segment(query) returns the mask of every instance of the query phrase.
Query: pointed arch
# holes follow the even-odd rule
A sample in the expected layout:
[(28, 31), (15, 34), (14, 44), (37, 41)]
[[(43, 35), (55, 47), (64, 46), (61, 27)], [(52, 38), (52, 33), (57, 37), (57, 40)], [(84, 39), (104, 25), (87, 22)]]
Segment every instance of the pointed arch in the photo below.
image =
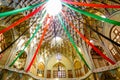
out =
[[(24, 52), (20, 57), (19, 57), (15, 63), (14, 62), (13, 68), (15, 68), (19, 70), (24, 70), (24, 67), (26, 63), (27, 55), (25, 51)], [(15, 56), (13, 57), (17, 57), (21, 50), (17, 51)]]

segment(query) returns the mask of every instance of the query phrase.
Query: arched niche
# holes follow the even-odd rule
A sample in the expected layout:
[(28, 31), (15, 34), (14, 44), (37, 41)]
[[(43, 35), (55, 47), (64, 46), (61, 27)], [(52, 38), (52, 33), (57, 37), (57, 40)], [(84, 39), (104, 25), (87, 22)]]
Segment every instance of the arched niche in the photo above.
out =
[[(100, 68), (101, 67), (108, 66), (110, 64), (101, 56), (93, 49), (91, 49), (90, 52), (92, 59), (92, 60), (94, 64), (95, 68)], [(103, 48), (100, 46), (96, 46), (98, 45), (94, 46), (97, 48), (102, 52), (104, 52)]]
[[(56, 59), (56, 54), (54, 54), (49, 58), (49, 61), (47, 62), (47, 64), (46, 64), (46, 70), (47, 70), (47, 78), (53, 78), (55, 76), (53, 75), (53, 66), (57, 65), (58, 66), (58, 63), (60, 63), (60, 65), (64, 65), (64, 69), (65, 69), (64, 74), (66, 74), (64, 75), (66, 78), (68, 74), (68, 77), (71, 77), (69, 76), (69, 73), (71, 73), (72, 72), (73, 66), (71, 60), (70, 60), (62, 54), (61, 54), (61, 60), (59, 61)], [(56, 75), (57, 75), (58, 68), (56, 68)], [(72, 75), (70, 74), (70, 75)], [(66, 75), (66, 76), (65, 75)], [(62, 77), (63, 77), (63, 76)]]
[[(7, 31), (2, 34), (0, 34), (0, 35), (4, 35), (5, 45), (3, 44), (3, 40), (1, 41), (0, 42), (2, 42), (2, 48), (0, 49), (4, 50), (6, 48), (4, 47), (10, 46), (10, 47), (6, 49), (7, 50), (3, 52), (4, 56), (3, 57), (5, 58), (0, 59), (0, 66), (4, 66), (8, 61), (9, 63), (9, 56), (10, 58), (13, 53), (14, 52), (15, 54), (17, 52), (12, 50), (12, 46), (14, 50), (16, 47), (13, 47), (17, 45), (14, 43), (15, 45), (14, 46), (10, 44), (14, 41), (14, 40), (20, 36), (26, 29), (28, 29), (29, 24), (29, 20), (27, 20), (22, 23)], [(23, 17), (24, 17), (24, 14), (22, 13), (18, 13), (16, 14), (4, 17), (1, 18), (0, 23), (0, 30), (4, 29), (12, 24)], [(9, 6), (5, 6), (3, 2), (2, 4), (4, 5), (0, 5), (0, 12), (5, 12), (10, 11), (16, 9), (14, 8)], [(30, 35), (28, 30), (27, 32), (26, 30), (26, 34), (23, 34), (28, 37)], [(3, 56), (1, 55), (0, 55), (1, 58)], [(18, 41), (17, 39), (16, 43)], [(1, 43), (0, 45), (1, 47)], [(12, 52), (10, 51), (13, 51), (13, 52)]]
[[(68, 69), (72, 69), (72, 65), (73, 67), (71, 60), (68, 59), (68, 58), (61, 54), (61, 58), (62, 57), (60, 61), (66, 68), (66, 69), (70, 70)], [(47, 69), (50, 70), (51, 70), (54, 64), (58, 63), (57, 59), (56, 58), (56, 54), (53, 54), (49, 59), (49, 61), (47, 63)], [(68, 65), (69, 65), (69, 66), (68, 67)]]
[[(115, 25), (106, 23), (104, 23), (104, 26), (106, 27), (103, 27), (104, 29), (103, 28), (104, 32), (103, 30), (104, 35), (108, 37), (112, 40), (120, 44), (120, 26)], [(120, 47), (115, 45), (115, 44), (107, 40), (104, 40), (104, 42), (106, 46), (109, 50), (113, 57), (113, 58), (117, 61), (115, 62), (120, 61), (119, 57), (120, 59), (120, 53), (119, 55), (120, 49)], [(120, 15), (120, 11), (116, 11), (118, 12), (115, 12), (111, 15), (108, 17), (113, 20), (120, 21), (120, 18), (118, 18)]]
[(74, 69), (78, 69), (83, 67), (82, 66), (80, 62), (80, 60), (79, 62), (78, 60), (74, 62)]
[[(115, 26), (115, 25), (107, 23), (104, 23), (105, 28), (104, 26), (103, 29), (104, 27), (103, 32), (106, 36), (110, 37), (110, 35), (109, 35), (112, 27)], [(114, 13), (109, 16), (109, 18), (116, 21), (120, 21), (120, 18), (118, 18), (120, 15), (120, 11), (118, 11)]]
[[(0, 52), (2, 52), (0, 55), (0, 64), (1, 66), (5, 65), (6, 62), (9, 56), (11, 49), (12, 46), (8, 48), (7, 47), (7, 46), (11, 44), (11, 43), (14, 39), (12, 34), (12, 30), (10, 30), (4, 33), (1, 33), (0, 36)], [(5, 25), (3, 26), (2, 27), (0, 23), (0, 30), (4, 29), (6, 26)], [(7, 48), (7, 50), (5, 49)]]
[[(39, 52), (34, 60), (33, 64), (32, 64), (30, 69), (30, 73), (32, 73), (32, 74), (42, 78), (43, 76), (44, 78), (44, 73), (45, 67), (44, 58)], [(30, 61), (31, 63), (31, 60)]]
[(76, 77), (80, 77), (83, 76), (82, 67), (82, 65), (80, 61), (78, 60), (77, 59), (74, 63), (74, 69), (75, 75)]
[(40, 77), (44, 77), (44, 74), (45, 66), (43, 62), (39, 62), (41, 63), (38, 63), (37, 68), (37, 75)]
[[(13, 66), (13, 68), (15, 68), (19, 70), (24, 70), (24, 67), (26, 63), (27, 55), (25, 51), (24, 51), (22, 55), (17, 59)], [(14, 59), (18, 56), (21, 51), (20, 49), (18, 52), (17, 50), (15, 57), (14, 55)]]
[[(120, 44), (120, 27), (119, 26), (115, 26), (111, 28), (110, 33), (111, 34), (109, 34), (111, 39), (116, 42)], [(120, 52), (119, 54), (120, 50), (120, 47), (116, 46), (116, 45), (111, 43), (110, 45), (109, 43), (109, 47), (108, 47), (112, 55), (116, 61), (120, 61)]]

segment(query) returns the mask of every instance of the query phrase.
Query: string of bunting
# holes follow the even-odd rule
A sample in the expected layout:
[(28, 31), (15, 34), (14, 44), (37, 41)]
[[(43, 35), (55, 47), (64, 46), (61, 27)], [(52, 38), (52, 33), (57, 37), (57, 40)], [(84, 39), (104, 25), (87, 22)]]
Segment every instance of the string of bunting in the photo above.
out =
[(0, 34), (5, 32), (11, 29), (12, 28), (13, 28), (26, 20), (27, 20), (31, 17), (36, 14), (43, 9), (44, 6), (43, 5), (41, 6), (33, 11), (33, 12), (30, 13), (26, 16), (20, 19), (9, 26), (8, 27), (1, 30), (0, 29)]
[(106, 4), (108, 5), (102, 4), (95, 4), (82, 2), (75, 2), (63, 0), (63, 2), (74, 5), (81, 6), (93, 7), (100, 8), (120, 8), (120, 5), (110, 5)]
[(62, 4), (75, 11), (79, 13), (93, 18), (98, 20), (106, 22), (112, 24), (120, 26), (120, 22), (113, 20), (107, 19), (109, 18), (104, 18), (94, 14), (88, 12), (84, 10), (82, 10), (80, 9), (65, 3), (62, 3)]
[[(93, 18), (98, 20), (106, 22), (112, 24), (120, 26), (120, 22), (106, 18), (101, 17), (95, 14), (90, 13), (84, 10), (82, 10), (73, 6), (74, 5), (81, 6), (93, 7), (100, 8), (120, 8), (120, 6), (118, 5), (112, 5), (96, 4), (88, 3), (76, 2), (72, 2), (67, 0), (63, 0), (62, 4), (75, 11), (79, 13)], [(3, 17), (16, 14), (20, 12), (24, 12), (23, 11), (32, 9), (38, 7), (38, 8), (34, 10), (34, 11), (30, 13), (26, 16), (20, 19), (9, 26), (8, 27), (1, 30), (0, 29), (0, 34), (5, 32), (13, 28), (26, 20), (27, 20), (36, 14), (44, 8), (44, 5), (47, 0), (43, 1), (45, 2), (40, 2), (40, 3), (25, 7), (20, 9), (4, 12), (0, 13), (0, 18)], [(113, 61), (104, 54), (91, 43), (83, 34), (79, 32), (79, 31), (74, 25), (74, 24), (67, 19), (64, 14), (63, 14), (67, 22), (79, 35), (85, 42), (89, 45), (101, 56), (112, 64), (115, 64), (115, 62)], [(40, 49), (46, 33), (50, 23), (50, 17), (47, 16), (47, 20), (44, 30), (40, 39), (39, 43), (35, 52), (32, 59), (27, 68), (26, 71), (27, 72), (29, 71), (38, 53), (39, 49)], [(70, 33), (67, 29), (63, 22), (61, 17), (60, 16), (59, 14), (58, 16), (59, 20), (65, 32), (76, 51), (79, 55), (82, 60), (89, 69), (90, 69), (89, 65), (88, 65), (80, 51), (78, 49), (73, 39), (70, 34)], [(24, 51), (33, 39), (40, 28), (41, 28), (43, 20), (46, 18), (46, 16), (44, 16), (41, 22), (37, 26), (34, 32), (30, 38), (26, 43), (24, 47), (20, 52), (18, 55), (9, 66), (9, 67), (13, 66), (16, 61), (24, 52)], [(112, 42), (117, 45), (120, 46), (120, 44), (119, 44), (108, 38), (102, 34), (92, 28), (93, 27), (87, 26), (88, 27), (93, 31), (100, 35), (111, 42)], [(29, 28), (27, 28), (19, 37), (8, 46), (2, 51), (1, 50), (0, 54), (4, 52), (6, 50), (20, 38)], [(71, 3), (72, 5), (70, 5)]]
[(19, 38), (20, 40), (20, 37), (21, 37), (27, 32), (29, 32), (27, 31), (31, 28), (29, 26), (21, 35), (11, 43), (3, 50), (0, 52), (0, 54), (1, 54), (14, 44)]
[(31, 38), (28, 40), (23, 49), (22, 49), (18, 55), (12, 62), (9, 66), (9, 67), (13, 66), (16, 61), (24, 52), (24, 51), (30, 43), (39, 29), (41, 26), (41, 24), (40, 24), (38, 25), (37, 26), (37, 27)]
[[(41, 27), (43, 21), (45, 17), (43, 17), (40, 24), (38, 24), (34, 32), (30, 38), (26, 43), (24, 47), (20, 52), (18, 55), (9, 66), (10, 67), (14, 64), (19, 57), (24, 53), (24, 51), (26, 48), (30, 43), (35, 36), (38, 31)], [(46, 12), (45, 15), (43, 16), (46, 16)]]
[(29, 6), (22, 8), (14, 10), (3, 12), (0, 13), (0, 18), (3, 17), (16, 14), (20, 12), (24, 12), (23, 11), (32, 9), (42, 5), (47, 1), (43, 1), (45, 2), (42, 2)]
[(79, 55), (82, 60), (89, 69), (90, 69), (89, 65), (87, 63), (83, 57), (83, 56), (79, 50), (78, 49), (74, 41), (71, 36), (69, 31), (68, 31), (61, 18), (59, 14), (58, 16), (59, 20), (63, 28), (66, 33), (66, 34), (68, 37), (70, 41), (74, 47), (74, 48)]
[(50, 23), (50, 19), (51, 18), (47, 17), (47, 22), (46, 23), (48, 24), (45, 25), (44, 32), (43, 32), (38, 45), (36, 50), (31, 61), (26, 70), (27, 73), (30, 69), (38, 53), (39, 49), (40, 49), (45, 35)]
[(85, 27), (87, 27), (91, 30), (99, 35), (109, 41), (113, 44), (115, 44), (115, 45), (120, 47), (120, 44), (107, 37), (96, 30), (94, 29), (89, 25), (84, 23), (85, 22), (79, 21), (85, 25), (87, 26)]
[(63, 15), (65, 18), (67, 22), (68, 24), (69, 22), (69, 24), (79, 35), (83, 40), (95, 50), (99, 55), (112, 64), (115, 64), (115, 62), (113, 61), (104, 54), (91, 43), (85, 36), (81, 33), (80, 32), (74, 25), (75, 24), (71, 24), (73, 23), (69, 21), (67, 17), (65, 17), (64, 13)]

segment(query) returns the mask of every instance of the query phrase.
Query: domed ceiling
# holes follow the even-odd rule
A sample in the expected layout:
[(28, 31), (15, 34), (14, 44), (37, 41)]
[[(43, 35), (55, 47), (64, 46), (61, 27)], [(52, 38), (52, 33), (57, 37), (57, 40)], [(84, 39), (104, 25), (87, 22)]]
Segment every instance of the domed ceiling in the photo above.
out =
[[(76, 58), (80, 58), (87, 66), (88, 68), (92, 67), (87, 65), (86, 61), (87, 60), (89, 65), (90, 62), (88, 58), (89, 56), (89, 52), (88, 48), (90, 48), (90, 46), (86, 43), (88, 42), (97, 45), (97, 43), (99, 43), (101, 38), (104, 38), (99, 35), (98, 37), (98, 33), (103, 33), (104, 28), (103, 26), (108, 21), (104, 19), (104, 18), (109, 17), (111, 14), (120, 9), (102, 8), (85, 6), (81, 5), (82, 6), (73, 5), (75, 6), (70, 5), (73, 3), (65, 4), (68, 2), (72, 1), (85, 3), (90, 4), (88, 3), (98, 4), (102, 4), (104, 5), (109, 3), (113, 5), (120, 4), (119, 1), (115, 0), (69, 0), (62, 0), (62, 9), (58, 17), (58, 15), (53, 16), (49, 15), (49, 18), (46, 12), (46, 8), (40, 9), (42, 7), (30, 9), (30, 8), (34, 6), (30, 6), (33, 5), (36, 7), (40, 6), (41, 2), (45, 4), (44, 6), (46, 7), (45, 0), (0, 0), (0, 11), (1, 13), (22, 8), (27, 7), (29, 10), (22, 11), (6, 16), (0, 18), (0, 30), (2, 30), (8, 27), (10, 27), (10, 25), (15, 25), (17, 26), (11, 28), (7, 31), (3, 33), (5, 38), (6, 46), (1, 50), (3, 54), (6, 48), (7, 51), (8, 47), (11, 50), (16, 49), (16, 51), (14, 50), (16, 53), (20, 53), (22, 54), (18, 56), (20, 57), (23, 53), (24, 53), (28, 54), (21, 57), (25, 58), (30, 55), (31, 55), (27, 62), (32, 62), (31, 61), (32, 59), (36, 61), (38, 59), (32, 58), (33, 55), (38, 53), (39, 54), (45, 58), (43, 59), (48, 62), (52, 55), (55, 54), (61, 54), (70, 59), (74, 61), (75, 61)], [(13, 65), (15, 63), (13, 58), (14, 58), (18, 59), (17, 55), (12, 56), (12, 51), (10, 57), (10, 62), (6, 60), (3, 61), (5, 61), (7, 65)], [(105, 51), (98, 46), (95, 46), (102, 52), (104, 52)], [(111, 24), (115, 25), (117, 25), (117, 22), (115, 23), (111, 21)], [(12, 47), (12, 45), (15, 45), (18, 44), (17, 46), (19, 48)], [(114, 65), (114, 60), (112, 63), (112, 60), (108, 60), (111, 64), (113, 63)], [(23, 21), (23, 22), (21, 18), (25, 19), (27, 20)], [(78, 34), (79, 32), (82, 36), (82, 37)], [(81, 10), (81, 14), (79, 11), (77, 10)], [(21, 19), (20, 23), (16, 21), (20, 21), (20, 19)], [(26, 66), (30, 64), (26, 63)], [(71, 27), (72, 25), (76, 28)], [(56, 4), (54, 6), (56, 9)], [(108, 24), (110, 23), (110, 19), (109, 21)], [(93, 16), (97, 16), (96, 18)], [(115, 44), (119, 45), (118, 43)], [(19, 46), (18, 45), (21, 45), (21, 47)], [(35, 61), (34, 63), (31, 64), (35, 64)], [(98, 20), (102, 19), (101, 20), (101, 21)], [(74, 30), (77, 29), (77, 31)], [(24, 40), (23, 42), (21, 41)], [(15, 64), (14, 67), (15, 69)], [(13, 60), (13, 64), (12, 63)]]

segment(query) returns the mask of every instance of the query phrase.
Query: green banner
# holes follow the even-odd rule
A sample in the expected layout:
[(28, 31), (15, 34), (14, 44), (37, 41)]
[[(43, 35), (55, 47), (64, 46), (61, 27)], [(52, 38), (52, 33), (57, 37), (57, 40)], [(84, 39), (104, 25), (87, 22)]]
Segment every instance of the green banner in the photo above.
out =
[(83, 57), (81, 53), (78, 49), (74, 41), (71, 36), (69, 31), (68, 31), (61, 18), (59, 14), (58, 16), (59, 20), (63, 28), (66, 33), (66, 34), (68, 37), (70, 41), (74, 47), (76, 51), (79, 55), (80, 57), (88, 68), (90, 69), (89, 65), (87, 63)]
[(45, 0), (44, 2), (40, 2), (40, 3), (29, 6), (19, 9), (10, 11), (0, 13), (0, 17), (3, 17), (16, 14), (20, 12), (24, 12), (23, 11), (32, 9), (37, 7), (40, 6), (46, 2)]
[(84, 14), (85, 15), (96, 19), (102, 21), (112, 24), (120, 26), (120, 22), (113, 20), (107, 19), (109, 18), (104, 18), (94, 14), (88, 12), (83, 10), (81, 10), (75, 7), (65, 3), (61, 3), (64, 5), (77, 12), (81, 14)]
[(27, 42), (24, 47), (20, 52), (18, 55), (9, 66), (10, 67), (15, 63), (17, 59), (21, 56), (26, 48), (30, 43), (35, 36), (38, 31), (41, 27), (42, 26), (42, 22), (43, 22), (46, 16), (46, 13), (44, 13), (43, 17), (40, 23), (41, 24), (38, 24), (36, 28), (34, 33), (33, 34)]

